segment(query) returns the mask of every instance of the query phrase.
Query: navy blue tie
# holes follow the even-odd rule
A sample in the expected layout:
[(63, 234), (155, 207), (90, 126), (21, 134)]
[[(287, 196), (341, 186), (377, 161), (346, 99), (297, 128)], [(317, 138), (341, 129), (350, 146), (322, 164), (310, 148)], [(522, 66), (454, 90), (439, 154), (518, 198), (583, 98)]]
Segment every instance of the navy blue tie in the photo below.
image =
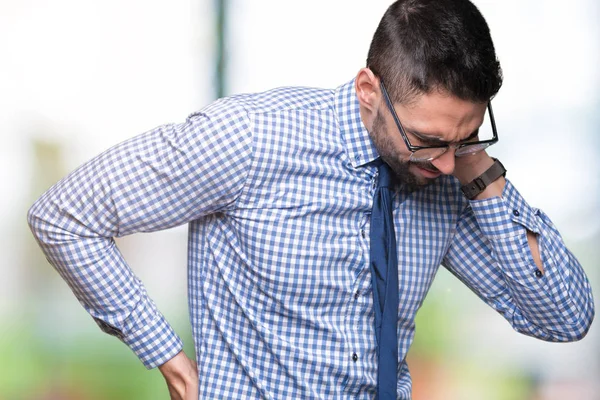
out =
[(392, 172), (384, 162), (378, 159), (379, 183), (374, 198), (371, 220), (370, 239), (370, 267), (371, 271), (375, 313), (375, 327), (378, 346), (378, 379), (377, 400), (397, 399), (397, 394), (398, 341), (397, 334), (398, 305), (398, 267), (396, 243), (393, 218), (392, 196), (390, 186)]

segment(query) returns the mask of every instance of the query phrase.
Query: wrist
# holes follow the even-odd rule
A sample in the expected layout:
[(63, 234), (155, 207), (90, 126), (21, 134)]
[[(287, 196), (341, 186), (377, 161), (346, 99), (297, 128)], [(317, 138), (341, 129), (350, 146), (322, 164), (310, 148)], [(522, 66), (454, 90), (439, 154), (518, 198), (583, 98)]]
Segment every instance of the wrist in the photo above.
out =
[(501, 197), (506, 183), (505, 178), (501, 176), (501, 177), (496, 180), (490, 184), (480, 193), (470, 200), (481, 200), (494, 197)]
[(465, 196), (470, 200), (477, 200), (497, 196), (501, 197), (505, 182), (504, 177), (506, 173), (506, 170), (500, 161), (494, 158), (492, 165), (481, 174), (468, 183), (461, 186), (461, 190)]
[(494, 159), (488, 155), (485, 151), (483, 151), (474, 155), (456, 158), (455, 165), (455, 169), (453, 175), (460, 181), (461, 185), (465, 185), (471, 182), (482, 174), (494, 164)]
[(165, 380), (172, 400), (189, 400), (198, 398), (198, 371), (195, 362), (189, 359), (183, 351), (159, 367), (159, 369)]
[(183, 351), (180, 351), (177, 355), (158, 367), (158, 368), (163, 376), (168, 379), (177, 379), (185, 381), (189, 379), (191, 375), (194, 376), (194, 369), (191, 361)]

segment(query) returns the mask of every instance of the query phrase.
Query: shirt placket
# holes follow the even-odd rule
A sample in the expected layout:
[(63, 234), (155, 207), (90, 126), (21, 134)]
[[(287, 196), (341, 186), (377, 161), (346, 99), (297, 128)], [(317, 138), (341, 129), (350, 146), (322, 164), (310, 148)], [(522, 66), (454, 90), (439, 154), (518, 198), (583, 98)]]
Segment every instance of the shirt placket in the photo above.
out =
[[(349, 372), (348, 379), (345, 386), (345, 393), (353, 398), (358, 398), (360, 393), (364, 393), (364, 385), (370, 383), (376, 376), (376, 348), (374, 326), (374, 317), (371, 278), (369, 271), (370, 228), (371, 208), (358, 217), (358, 225), (357, 240), (361, 255), (361, 266), (349, 297), (345, 323), (348, 335), (348, 340), (344, 357), (347, 363)], [(371, 180), (365, 193), (371, 201), (377, 185), (377, 174)]]

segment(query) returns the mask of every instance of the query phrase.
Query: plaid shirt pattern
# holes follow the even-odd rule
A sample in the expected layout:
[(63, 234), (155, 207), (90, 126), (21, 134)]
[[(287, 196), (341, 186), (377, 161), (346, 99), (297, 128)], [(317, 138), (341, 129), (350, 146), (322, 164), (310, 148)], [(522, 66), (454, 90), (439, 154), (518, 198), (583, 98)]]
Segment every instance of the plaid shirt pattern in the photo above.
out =
[[(91, 160), (47, 191), (31, 208), (27, 219), (44, 253), (103, 331), (116, 336), (129, 346), (149, 369), (164, 363), (183, 349), (180, 341), (116, 248), (113, 237), (189, 224), (188, 278), (190, 314), (199, 372), (200, 399), (251, 398), (280, 399), (366, 399), (375, 397), (377, 368), (373, 304), (369, 266), (369, 220), (378, 174), (370, 162), (379, 157), (360, 119), (353, 81), (332, 90), (290, 87), (221, 99), (188, 117), (184, 123), (164, 125), (122, 143)], [(543, 212), (528, 205), (508, 180), (502, 198), (466, 201), (455, 178), (444, 175), (431, 185), (411, 193), (400, 186), (393, 199), (399, 261), (399, 345), (398, 398), (410, 399), (411, 385), (405, 358), (414, 335), (414, 318), (440, 265), (444, 266), (510, 322), (517, 331), (549, 341), (579, 340), (588, 331), (594, 312), (590, 286), (582, 268), (564, 244), (557, 230)], [(539, 277), (527, 244), (526, 229), (537, 233), (546, 274)]]

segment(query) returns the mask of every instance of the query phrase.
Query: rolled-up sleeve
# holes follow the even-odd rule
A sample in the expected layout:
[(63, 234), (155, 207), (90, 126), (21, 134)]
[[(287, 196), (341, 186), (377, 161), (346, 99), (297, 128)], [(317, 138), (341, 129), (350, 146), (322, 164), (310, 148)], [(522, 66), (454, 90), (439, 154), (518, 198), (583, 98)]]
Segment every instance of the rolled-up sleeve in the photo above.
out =
[(205, 215), (233, 207), (245, 181), (251, 159), (252, 139), (246, 110), (232, 99), (224, 99), (188, 117), (184, 123), (164, 125), (115, 146), (82, 166), (48, 190), (29, 210), (28, 223), (46, 257), (68, 284), (80, 302), (104, 332), (116, 336), (131, 348), (148, 369), (159, 366), (182, 350), (181, 341), (147, 294), (144, 286), (128, 266), (115, 244), (114, 238), (138, 232), (149, 232), (181, 225)]
[[(503, 315), (517, 331), (549, 341), (571, 341), (581, 339), (588, 331), (594, 316), (594, 305), (590, 284), (581, 265), (565, 245), (557, 229), (548, 217), (540, 210), (529, 206), (512, 184), (507, 180), (502, 197), (470, 201), (459, 219), (454, 237), (443, 264), (485, 301)], [(532, 256), (527, 237), (527, 230), (536, 235), (544, 269), (543, 275), (538, 269)]]

